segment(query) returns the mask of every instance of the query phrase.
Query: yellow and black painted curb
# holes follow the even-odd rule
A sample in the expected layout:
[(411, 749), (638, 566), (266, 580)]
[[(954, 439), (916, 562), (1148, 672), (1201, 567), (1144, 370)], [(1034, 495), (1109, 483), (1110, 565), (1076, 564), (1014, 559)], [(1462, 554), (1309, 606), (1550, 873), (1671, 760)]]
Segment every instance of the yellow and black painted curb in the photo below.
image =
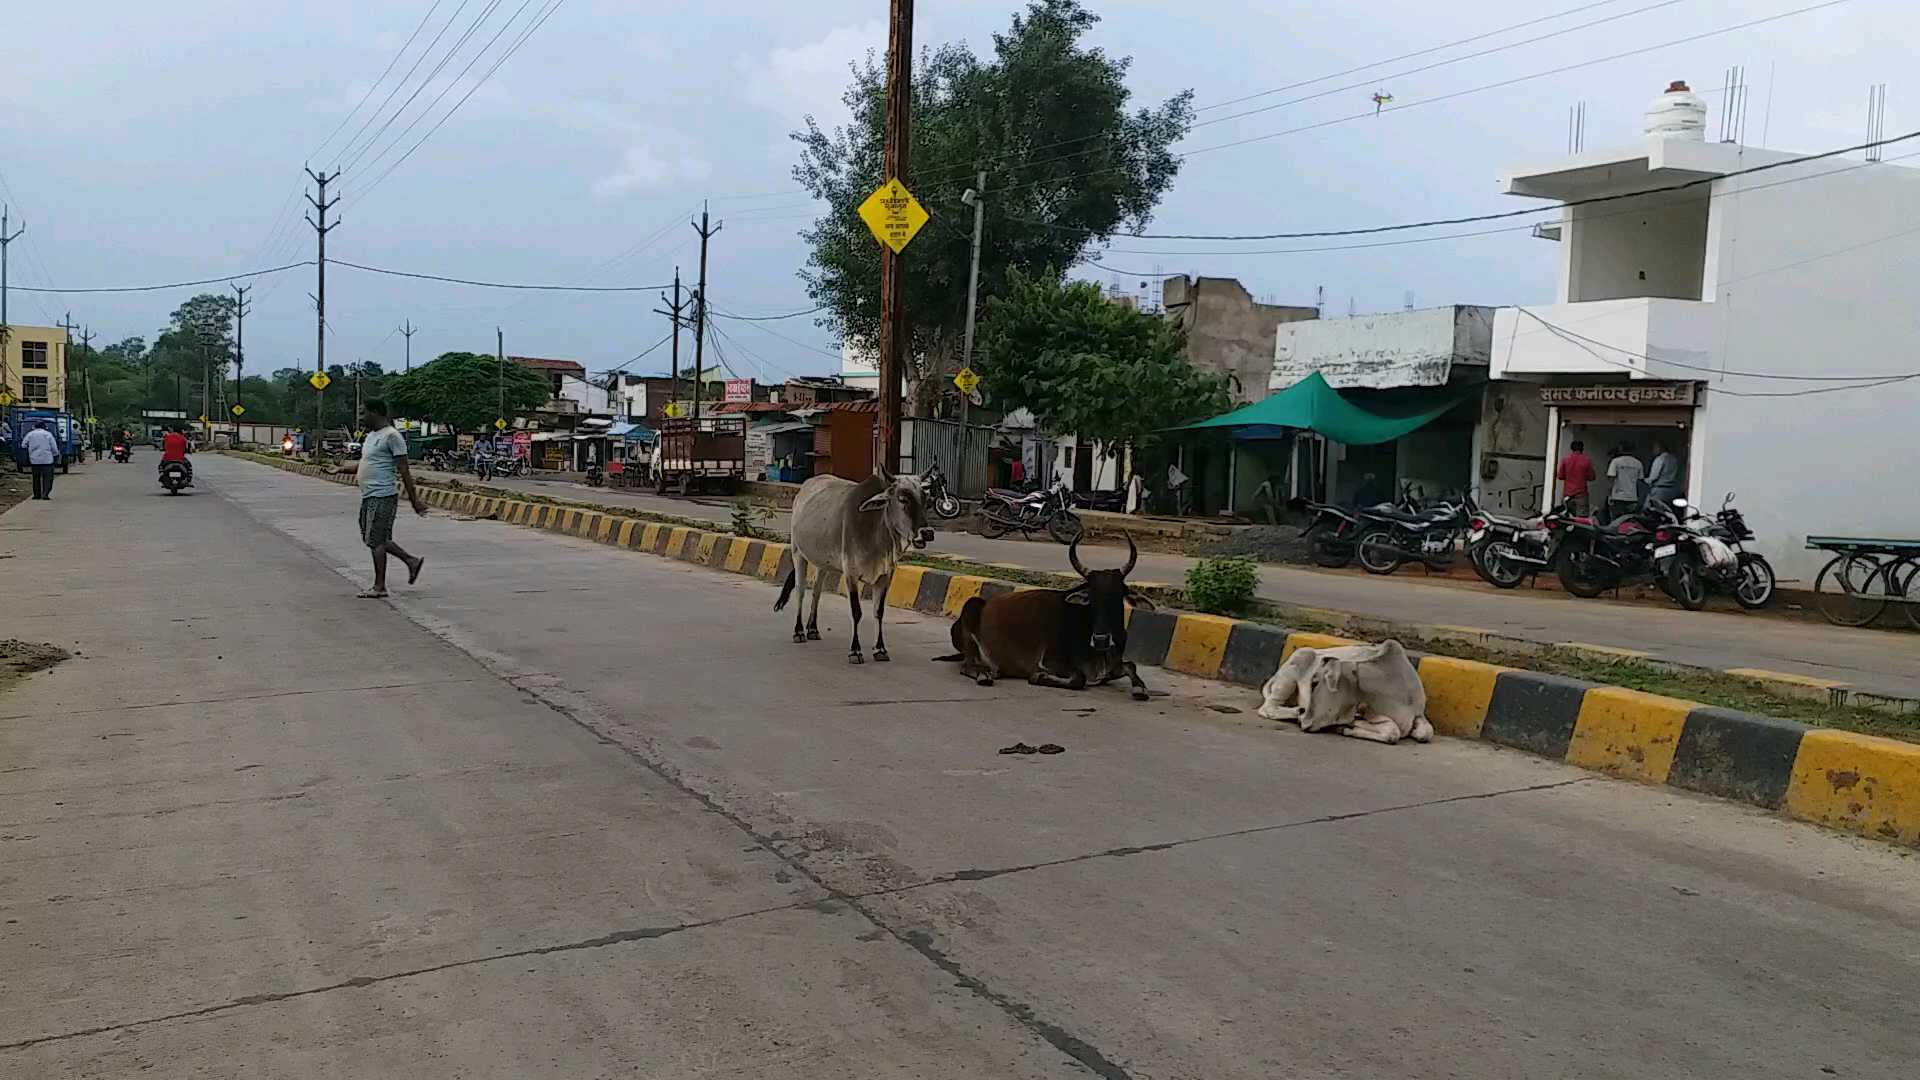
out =
[[(1920, 744), (1821, 728), (1628, 689), (1444, 656), (1415, 654), (1431, 724), (1442, 735), (1478, 739), (1617, 776), (1744, 802), (1828, 827), (1909, 845), (1920, 845)], [(793, 567), (787, 544), (566, 506), (439, 488), (424, 489), (430, 505), (777, 582)], [(1295, 648), (1350, 644), (1352, 640), (1196, 612), (1130, 610), (1128, 659), (1194, 676), (1258, 688)], [(903, 563), (892, 576), (886, 603), (937, 616), (955, 617), (968, 599), (1033, 587)], [(298, 463), (271, 462), (280, 468), (345, 484), (354, 478)], [(835, 593), (842, 587), (838, 573), (825, 570), (811, 585)]]

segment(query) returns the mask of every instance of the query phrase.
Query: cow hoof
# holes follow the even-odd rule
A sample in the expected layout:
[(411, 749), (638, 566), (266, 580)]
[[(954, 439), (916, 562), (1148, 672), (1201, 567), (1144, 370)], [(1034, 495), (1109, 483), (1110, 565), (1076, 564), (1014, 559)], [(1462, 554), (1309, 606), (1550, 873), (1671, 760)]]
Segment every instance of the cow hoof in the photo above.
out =
[(798, 643), (804, 643), (807, 639), (804, 633), (800, 631), (794, 631), (792, 638), (793, 642)]
[(805, 633), (805, 640), (814, 641), (820, 640), (821, 636), (817, 628), (812, 627), (808, 627)]
[(1150, 694), (1144, 689), (1137, 689), (1130, 692), (1132, 699), (1136, 701), (1146, 701), (1150, 700)]
[(856, 665), (865, 663), (864, 657), (858, 652), (849, 653), (848, 662)]
[(994, 679), (989, 676), (981, 676), (975, 679), (977, 685), (983, 687), (992, 687), (994, 684)]
[(883, 648), (874, 648), (872, 655), (872, 659), (876, 662), (890, 662), (890, 657), (887, 651)]

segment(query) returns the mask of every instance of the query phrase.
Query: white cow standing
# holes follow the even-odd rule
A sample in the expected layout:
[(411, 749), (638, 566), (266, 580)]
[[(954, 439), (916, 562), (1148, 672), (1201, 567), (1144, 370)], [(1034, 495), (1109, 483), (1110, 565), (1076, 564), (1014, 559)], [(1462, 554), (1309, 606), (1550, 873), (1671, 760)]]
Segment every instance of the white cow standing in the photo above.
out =
[(1425, 715), (1426, 700), (1423, 684), (1400, 642), (1391, 639), (1376, 645), (1356, 645), (1319, 649), (1302, 646), (1284, 661), (1263, 688), (1264, 702), (1258, 714), (1267, 719), (1296, 721), (1306, 733), (1334, 728), (1349, 736), (1390, 744), (1407, 737), (1422, 743), (1432, 740), (1433, 730)]

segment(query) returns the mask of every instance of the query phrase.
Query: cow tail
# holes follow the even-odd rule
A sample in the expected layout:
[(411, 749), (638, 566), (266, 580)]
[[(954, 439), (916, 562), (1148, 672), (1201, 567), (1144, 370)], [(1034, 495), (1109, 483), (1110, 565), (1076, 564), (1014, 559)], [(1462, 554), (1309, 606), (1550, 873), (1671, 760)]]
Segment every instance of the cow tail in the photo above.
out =
[(790, 570), (784, 581), (782, 589), (774, 606), (775, 612), (783, 610), (795, 588), (796, 578), (795, 570)]

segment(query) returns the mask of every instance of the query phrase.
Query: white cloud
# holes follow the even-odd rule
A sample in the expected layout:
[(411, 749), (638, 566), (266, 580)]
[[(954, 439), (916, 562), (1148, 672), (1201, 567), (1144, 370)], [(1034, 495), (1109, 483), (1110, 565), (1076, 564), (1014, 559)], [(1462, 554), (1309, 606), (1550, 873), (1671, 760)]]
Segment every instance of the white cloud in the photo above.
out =
[(782, 47), (771, 50), (762, 61), (743, 58), (739, 65), (746, 75), (745, 96), (751, 102), (795, 120), (806, 114), (818, 115), (824, 121), (844, 114), (840, 98), (849, 80), (849, 65), (873, 49), (884, 49), (887, 36), (886, 23), (876, 20), (861, 24), (835, 28), (816, 41), (793, 47)]
[(628, 147), (614, 171), (594, 182), (593, 192), (601, 198), (616, 198), (647, 189), (670, 187), (678, 183), (703, 181), (711, 172), (711, 165), (704, 160), (692, 157), (662, 158), (647, 144)]

